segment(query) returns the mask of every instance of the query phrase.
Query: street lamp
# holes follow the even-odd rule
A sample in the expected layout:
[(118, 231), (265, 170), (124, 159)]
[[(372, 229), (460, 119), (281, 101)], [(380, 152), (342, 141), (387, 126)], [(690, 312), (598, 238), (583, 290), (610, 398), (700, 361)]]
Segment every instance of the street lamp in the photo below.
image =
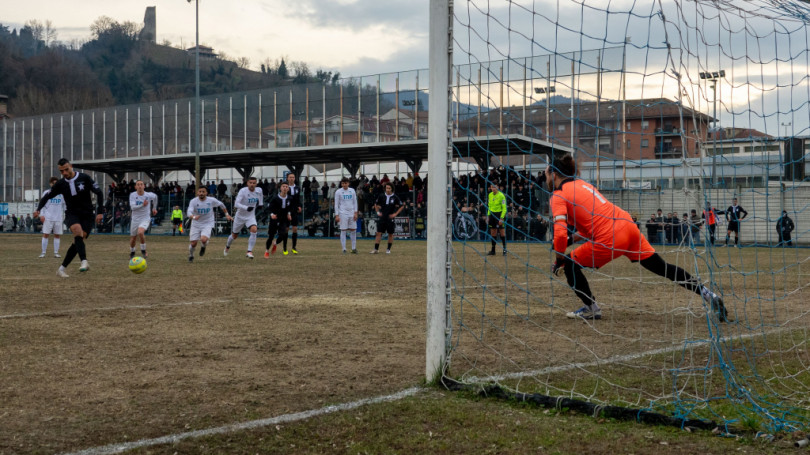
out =
[(717, 151), (716, 153), (717, 131), (717, 114), (716, 110), (717, 104), (717, 85), (725, 75), (725, 71), (721, 69), (722, 70), (709, 72), (709, 71), (699, 73), (700, 80), (701, 79), (712, 81), (711, 87), (713, 91), (713, 148), (712, 161), (711, 180), (713, 186), (716, 182), (716, 159)]
[(787, 138), (788, 136), (788, 126), (789, 128), (792, 124), (792, 122), (784, 122), (780, 124), (785, 128), (785, 130), (784, 137)]
[[(196, 41), (195, 54), (195, 106), (194, 129), (195, 170), (196, 186), (198, 189), (201, 185), (200, 164), (200, 160), (199, 156), (200, 150), (200, 134), (199, 130), (200, 116), (200, 81), (199, 58), (199, 0), (195, 0), (195, 37)], [(188, 4), (193, 0), (187, 0)]]
[(550, 101), (550, 93), (555, 93), (556, 91), (555, 86), (549, 85), (549, 81), (547, 80), (547, 87), (535, 87), (534, 89), (535, 93), (540, 94), (546, 93), (546, 100), (545, 104), (546, 110), (546, 129), (545, 133), (547, 142), (549, 140), (550, 116), (551, 109), (549, 105)]

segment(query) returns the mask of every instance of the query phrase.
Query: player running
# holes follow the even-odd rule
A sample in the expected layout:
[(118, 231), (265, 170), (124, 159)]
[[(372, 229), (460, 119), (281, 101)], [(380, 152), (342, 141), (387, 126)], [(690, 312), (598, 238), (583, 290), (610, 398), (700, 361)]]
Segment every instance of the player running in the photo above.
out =
[(145, 191), (145, 183), (141, 180), (135, 181), (135, 191), (130, 194), (129, 201), (131, 212), (130, 241), (130, 258), (135, 257), (136, 247), (136, 237), (140, 240), (141, 257), (147, 258), (145, 234), (151, 223), (151, 217), (157, 214), (157, 209), (158, 199), (156, 194)]
[[(279, 193), (270, 201), (270, 220), (268, 228), (268, 238), (266, 242), (266, 250), (264, 254), (265, 259), (269, 258), (270, 254), (274, 254), (277, 248), (277, 240), (281, 239), (283, 246), (283, 255), (288, 255), (287, 246), (287, 236), (291, 221), (295, 217), (291, 214), (295, 207), (292, 197), (288, 194), (289, 190), (289, 186), (287, 182), (282, 182), (279, 188)], [(278, 239), (275, 238), (278, 234)]]
[(213, 197), (208, 196), (208, 189), (204, 186), (200, 186), (197, 190), (197, 197), (191, 200), (187, 212), (187, 216), (192, 219), (189, 235), (190, 240), (188, 261), (193, 262), (195, 249), (198, 241), (201, 241), (200, 258), (204, 255), (210, 237), (215, 225), (214, 210), (218, 207), (224, 212), (226, 219), (233, 222), (233, 218), (229, 215), (225, 205), (220, 201)]
[(388, 241), (386, 254), (390, 254), (394, 238), (395, 224), (394, 219), (400, 214), (404, 207), (397, 195), (393, 193), (394, 187), (389, 181), (385, 185), (385, 193), (378, 196), (374, 206), (379, 217), (377, 225), (374, 250), (369, 253), (376, 254), (379, 252), (379, 248), (383, 232), (387, 232)]
[(491, 250), (487, 255), (495, 255), (496, 239), (499, 232), (501, 237), (503, 248), (503, 255), (507, 256), (506, 241), (506, 235), (504, 221), (507, 211), (507, 207), (505, 195), (500, 191), (497, 182), (491, 182), (490, 187), (491, 191), (488, 196), (488, 224), (491, 232)]
[[(95, 181), (87, 174), (74, 171), (71, 163), (65, 158), (61, 158), (58, 162), (58, 168), (63, 178), (54, 184), (49, 192), (41, 198), (34, 214), (35, 218), (40, 215), (40, 211), (49, 201), (60, 195), (64, 197), (66, 208), (65, 222), (74, 236), (74, 242), (69, 248), (61, 265), (56, 274), (64, 279), (69, 277), (65, 270), (77, 254), (81, 261), (79, 271), (84, 272), (90, 269), (86, 256), (86, 250), (85, 241), (94, 225), (100, 223), (103, 218), (103, 193)], [(95, 217), (92, 200), (92, 194), (96, 194), (96, 206)]]
[(234, 202), (236, 209), (231, 234), (227, 239), (225, 248), (223, 253), (226, 257), (233, 242), (238, 236), (243, 227), (247, 227), (250, 234), (246, 256), (249, 260), (254, 258), (253, 251), (257, 238), (257, 233), (256, 208), (263, 205), (263, 192), (261, 188), (257, 186), (257, 178), (252, 176), (247, 179), (247, 186), (240, 189)]
[(338, 224), (341, 231), (340, 236), (340, 240), (343, 254), (346, 254), (346, 233), (350, 231), (351, 243), (351, 250), (352, 254), (357, 254), (356, 245), (356, 232), (358, 212), (358, 202), (356, 193), (354, 189), (349, 187), (349, 180), (346, 176), (341, 179), (341, 188), (335, 192), (334, 201), (335, 220)]
[[(63, 231), (63, 226), (65, 207), (64, 196), (58, 195), (49, 200), (44, 208), (41, 216), (43, 237), (42, 238), (42, 249), (39, 258), (45, 258), (50, 233), (54, 235), (53, 249), (55, 258), (61, 258), (58, 252), (60, 247), (60, 238)], [(49, 181), (51, 188), (59, 179), (55, 177), (51, 177)], [(49, 193), (52, 189), (48, 189), (43, 193), (43, 197)]]
[[(641, 234), (637, 226), (627, 212), (610, 202), (593, 186), (574, 177), (578, 174), (574, 158), (567, 154), (546, 169), (545, 173), (549, 188), (553, 193), (550, 200), (554, 226), (554, 249), (558, 257), (551, 271), (556, 274), (563, 270), (568, 283), (585, 305), (576, 311), (567, 313), (568, 318), (601, 319), (601, 311), (592, 293), (587, 280), (582, 271), (582, 267), (600, 268), (618, 256), (626, 256), (632, 262), (639, 262), (641, 266), (658, 275), (669, 279), (701, 296), (717, 314), (720, 322), (727, 322), (727, 312), (721, 298), (680, 267), (666, 263)], [(573, 250), (569, 255), (564, 254), (568, 243), (567, 228), (569, 224), (575, 226), (578, 237), (588, 241)]]
[(738, 201), (736, 197), (732, 199), (732, 205), (728, 207), (724, 213), (727, 221), (727, 234), (725, 240), (725, 244), (727, 247), (732, 231), (735, 235), (735, 245), (739, 247), (739, 236), (740, 222), (747, 217), (748, 213), (745, 209), (738, 205)]

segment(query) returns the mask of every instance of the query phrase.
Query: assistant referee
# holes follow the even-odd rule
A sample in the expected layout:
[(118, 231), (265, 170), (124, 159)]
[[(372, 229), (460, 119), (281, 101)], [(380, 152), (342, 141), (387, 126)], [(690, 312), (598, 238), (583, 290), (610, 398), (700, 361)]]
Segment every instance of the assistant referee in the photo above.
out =
[(503, 249), (503, 256), (507, 254), (505, 227), (504, 222), (507, 210), (506, 199), (504, 194), (500, 190), (497, 182), (491, 182), (490, 187), (491, 191), (488, 196), (488, 225), (490, 229), (491, 237), (491, 251), (487, 254), (491, 256), (495, 255), (496, 239), (500, 232)]

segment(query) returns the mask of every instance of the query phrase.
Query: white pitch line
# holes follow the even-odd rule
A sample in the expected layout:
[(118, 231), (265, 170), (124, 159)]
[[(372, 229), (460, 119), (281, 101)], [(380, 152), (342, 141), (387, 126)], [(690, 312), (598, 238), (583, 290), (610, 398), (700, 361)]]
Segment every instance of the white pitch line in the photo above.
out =
[[(576, 369), (580, 369), (624, 362), (638, 359), (643, 357), (671, 353), (680, 350), (692, 349), (698, 346), (704, 346), (709, 344), (716, 340), (705, 340), (703, 341), (690, 343), (688, 348), (683, 345), (677, 345), (631, 354), (610, 357), (603, 360), (597, 360), (590, 362), (584, 362), (548, 367), (537, 370), (511, 373), (486, 377), (482, 378), (476, 377), (467, 378), (466, 381), (473, 382), (498, 382), (502, 380), (544, 375), (568, 371)], [(767, 331), (763, 333), (759, 333), (735, 336), (728, 336), (717, 339), (718, 342), (727, 342), (733, 340), (747, 339), (792, 330), (796, 330), (800, 328), (781, 328)]]
[(67, 453), (62, 455), (103, 455), (120, 453), (133, 449), (158, 445), (175, 443), (186, 439), (234, 432), (259, 428), (284, 423), (288, 423), (306, 419), (317, 416), (343, 411), (351, 410), (365, 405), (396, 401), (416, 394), (424, 389), (420, 387), (413, 387), (390, 395), (375, 397), (342, 404), (327, 406), (323, 408), (269, 418), (182, 433), (155, 438), (115, 444), (85, 449), (77, 452)]
[(233, 300), (217, 299), (217, 300), (186, 302), (169, 303), (149, 305), (128, 305), (112, 307), (102, 307), (90, 308), (70, 309), (36, 313), (18, 313), (14, 314), (0, 315), (0, 320), (7, 319), (21, 319), (26, 318), (49, 317), (63, 316), (75, 314), (125, 310), (142, 309), (148, 309), (185, 306), (202, 305), (221, 303), (227, 303)]

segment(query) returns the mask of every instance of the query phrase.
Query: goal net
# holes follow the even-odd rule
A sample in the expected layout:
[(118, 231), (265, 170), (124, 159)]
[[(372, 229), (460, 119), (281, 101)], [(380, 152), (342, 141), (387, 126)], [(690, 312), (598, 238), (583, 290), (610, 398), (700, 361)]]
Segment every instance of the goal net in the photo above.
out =
[[(452, 66), (448, 80), (449, 138), (447, 167), (448, 249), (447, 310), (442, 375), (446, 382), (495, 393), (519, 394), (558, 407), (578, 407), (598, 415), (606, 410), (689, 426), (703, 424), (731, 432), (808, 430), (810, 387), (807, 290), (808, 275), (806, 239), (810, 186), (804, 182), (810, 115), (810, 5), (800, 1), (508, 1), (468, 0), (452, 2)], [(561, 274), (554, 276), (553, 226), (544, 171), (550, 161), (568, 153), (575, 157), (581, 178), (597, 188), (601, 195), (635, 217), (640, 230), (666, 262), (682, 268), (722, 298), (729, 313), (726, 322), (699, 296), (621, 256), (598, 269), (583, 271), (603, 312), (598, 320), (571, 319), (566, 315), (583, 305)], [(487, 225), (488, 194), (494, 181), (506, 197), (505, 238)]]

